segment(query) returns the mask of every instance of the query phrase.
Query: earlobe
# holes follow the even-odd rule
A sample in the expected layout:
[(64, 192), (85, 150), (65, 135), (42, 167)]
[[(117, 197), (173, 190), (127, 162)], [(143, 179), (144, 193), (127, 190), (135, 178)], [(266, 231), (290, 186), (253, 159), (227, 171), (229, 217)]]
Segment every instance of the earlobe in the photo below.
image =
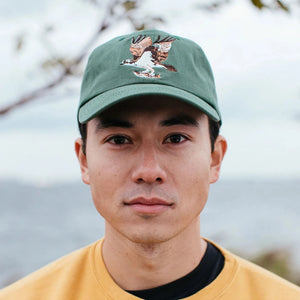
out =
[(83, 142), (81, 138), (77, 138), (75, 141), (75, 150), (79, 163), (81, 172), (81, 176), (82, 180), (84, 183), (89, 185), (90, 184), (89, 179), (89, 172), (88, 168), (86, 155), (83, 151), (83, 147), (82, 146)]
[(225, 138), (223, 136), (219, 135), (216, 140), (214, 150), (211, 154), (211, 164), (210, 168), (211, 170), (210, 179), (210, 183), (213, 183), (217, 181), (219, 177), (222, 162), (227, 149), (227, 142)]

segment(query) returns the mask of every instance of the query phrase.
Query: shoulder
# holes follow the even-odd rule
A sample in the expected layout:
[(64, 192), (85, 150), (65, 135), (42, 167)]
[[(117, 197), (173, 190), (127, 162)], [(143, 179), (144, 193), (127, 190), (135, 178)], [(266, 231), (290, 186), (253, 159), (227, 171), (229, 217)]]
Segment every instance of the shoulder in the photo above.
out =
[[(97, 242), (73, 252), (59, 259), (40, 269), (20, 280), (5, 288), (0, 291), (0, 300), (5, 299), (5, 300), (16, 299), (60, 299), (53, 295), (54, 291), (56, 296), (61, 285), (65, 284), (65, 289), (73, 283), (71, 282), (76, 282), (80, 276), (81, 273), (89, 272), (90, 262), (90, 253), (93, 248), (95, 248), (98, 242)], [(45, 297), (45, 295), (49, 295), (49, 298)]]
[[(240, 257), (213, 243), (221, 252), (225, 258), (225, 263), (223, 271), (227, 272), (231, 274), (230, 279), (228, 282), (226, 293), (236, 295), (240, 293), (244, 295), (242, 299), (269, 299), (276, 300), (283, 299), (296, 300), (300, 299), (300, 288), (284, 279), (265, 269)], [(232, 299), (236, 299), (235, 295)]]

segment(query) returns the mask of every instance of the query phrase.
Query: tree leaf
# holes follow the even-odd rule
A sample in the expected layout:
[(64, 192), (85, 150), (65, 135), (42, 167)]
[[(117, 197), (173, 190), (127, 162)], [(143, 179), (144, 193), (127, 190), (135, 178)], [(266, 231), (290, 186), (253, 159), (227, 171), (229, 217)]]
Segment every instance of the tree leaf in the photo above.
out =
[(268, 7), (260, 0), (251, 0), (252, 3), (256, 8), (261, 9), (265, 7)]
[(145, 30), (146, 26), (147, 25), (143, 23), (141, 24), (135, 24), (135, 28), (137, 31), (144, 30)]
[(279, 8), (287, 12), (290, 12), (290, 10), (288, 6), (281, 1), (280, 0), (276, 0), (277, 5), (278, 3)]
[(137, 5), (137, 4), (135, 0), (132, 1), (128, 0), (124, 2), (123, 3), (123, 7), (124, 7), (126, 11), (128, 11), (136, 9)]

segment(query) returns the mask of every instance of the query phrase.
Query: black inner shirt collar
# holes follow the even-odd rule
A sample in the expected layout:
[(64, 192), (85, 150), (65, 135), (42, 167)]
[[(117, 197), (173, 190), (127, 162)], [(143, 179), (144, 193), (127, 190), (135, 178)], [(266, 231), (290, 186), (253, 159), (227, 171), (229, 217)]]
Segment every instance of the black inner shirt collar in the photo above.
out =
[(207, 248), (205, 253), (202, 259), (197, 267), (192, 271), (183, 277), (164, 285), (150, 289), (133, 291), (126, 291), (140, 298), (150, 300), (161, 300), (166, 299), (170, 300), (175, 299), (179, 299), (190, 296), (196, 293), (211, 283), (220, 273), (224, 266), (224, 257), (218, 249), (214, 246), (211, 243), (207, 242)]

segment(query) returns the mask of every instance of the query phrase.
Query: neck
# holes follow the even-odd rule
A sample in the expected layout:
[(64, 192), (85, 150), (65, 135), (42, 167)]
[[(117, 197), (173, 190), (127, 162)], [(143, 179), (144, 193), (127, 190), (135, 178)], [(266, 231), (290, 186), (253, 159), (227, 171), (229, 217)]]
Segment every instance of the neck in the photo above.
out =
[(199, 218), (191, 225), (176, 236), (166, 241), (158, 243), (147, 243), (141, 244), (130, 240), (115, 230), (108, 224), (106, 224), (106, 232), (102, 252), (103, 258), (108, 271), (116, 283), (125, 290), (141, 290), (156, 287), (168, 283), (184, 276), (193, 270), (200, 262), (206, 250), (206, 242), (200, 237), (200, 229)]

